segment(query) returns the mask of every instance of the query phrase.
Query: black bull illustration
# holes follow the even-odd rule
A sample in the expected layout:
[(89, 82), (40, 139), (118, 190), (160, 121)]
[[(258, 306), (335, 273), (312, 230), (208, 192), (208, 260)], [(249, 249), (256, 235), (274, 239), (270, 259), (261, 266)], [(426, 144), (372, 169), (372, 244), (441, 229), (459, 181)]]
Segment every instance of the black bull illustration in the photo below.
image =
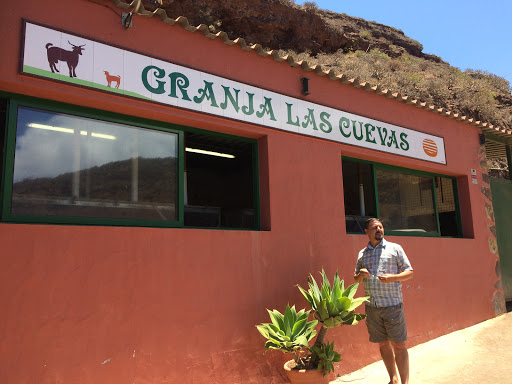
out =
[(83, 45), (77, 46), (73, 44), (68, 41), (68, 43), (74, 48), (70, 51), (65, 50), (59, 47), (54, 47), (52, 43), (47, 43), (46, 45), (48, 61), (51, 69), (53, 73), (59, 72), (56, 66), (59, 61), (63, 61), (67, 63), (69, 70), (69, 77), (77, 77), (75, 70), (78, 64), (79, 60), (79, 55), (82, 55), (82, 51), (84, 50)]

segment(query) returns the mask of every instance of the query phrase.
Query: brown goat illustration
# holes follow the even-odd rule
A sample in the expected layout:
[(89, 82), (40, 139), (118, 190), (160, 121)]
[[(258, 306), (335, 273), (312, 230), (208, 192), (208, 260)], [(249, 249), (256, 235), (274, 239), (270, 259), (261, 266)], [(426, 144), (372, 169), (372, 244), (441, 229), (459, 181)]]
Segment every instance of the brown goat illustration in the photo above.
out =
[(77, 77), (75, 70), (78, 64), (79, 60), (79, 55), (82, 55), (82, 51), (84, 50), (83, 45), (77, 46), (73, 44), (68, 41), (69, 44), (74, 48), (70, 51), (65, 50), (59, 47), (53, 47), (53, 43), (47, 43), (46, 45), (48, 62), (53, 73), (59, 72), (56, 65), (59, 61), (64, 61), (67, 63), (70, 77)]
[(119, 88), (121, 77), (119, 76), (110, 75), (108, 71), (104, 71), (108, 83), (108, 87), (110, 87), (112, 82), (116, 83), (116, 88)]

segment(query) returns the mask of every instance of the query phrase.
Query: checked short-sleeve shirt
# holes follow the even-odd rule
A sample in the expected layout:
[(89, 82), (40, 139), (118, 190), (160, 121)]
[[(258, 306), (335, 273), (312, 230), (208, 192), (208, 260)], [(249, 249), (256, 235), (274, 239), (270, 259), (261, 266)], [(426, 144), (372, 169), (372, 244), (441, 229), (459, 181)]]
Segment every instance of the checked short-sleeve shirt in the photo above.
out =
[(402, 247), (398, 244), (387, 241), (383, 239), (375, 248), (369, 244), (359, 252), (355, 270), (355, 274), (359, 273), (360, 269), (365, 268), (369, 271), (370, 277), (364, 279), (364, 286), (365, 294), (370, 297), (367, 304), (376, 307), (387, 307), (401, 304), (403, 300), (402, 297), (401, 282), (382, 283), (378, 278), (379, 275), (390, 274), (397, 274), (404, 271), (413, 269)]

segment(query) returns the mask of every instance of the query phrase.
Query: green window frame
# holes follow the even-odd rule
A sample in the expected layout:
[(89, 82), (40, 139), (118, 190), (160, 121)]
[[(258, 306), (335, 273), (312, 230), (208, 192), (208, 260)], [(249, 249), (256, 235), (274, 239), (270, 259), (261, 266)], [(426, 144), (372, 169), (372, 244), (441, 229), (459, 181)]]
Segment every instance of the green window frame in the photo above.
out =
[(384, 225), (386, 234), (404, 236), (443, 237), (462, 237), (462, 225), (456, 177), (420, 171), (347, 157), (342, 157), (343, 181), (345, 207), (346, 231), (350, 234), (359, 234), (364, 233), (364, 222), (371, 217), (380, 218)]
[[(160, 227), (180, 227), (243, 230), (260, 230), (258, 151), (258, 141), (253, 139), (213, 132), (94, 109), (17, 95), (2, 95), (0, 97), (6, 100), (5, 125), (3, 140), (4, 151), (2, 161), (1, 209), (0, 213), (2, 222), (85, 225)], [(132, 198), (141, 194), (138, 190), (146, 188), (146, 199), (150, 203), (138, 203), (144, 198), (138, 197), (132, 205), (125, 196), (131, 196), (129, 191), (103, 191), (101, 206), (97, 204), (98, 198), (93, 202), (83, 200), (74, 208), (69, 208), (69, 204), (75, 204), (75, 191), (83, 196), (84, 167), (75, 172), (81, 175), (75, 177), (78, 187), (66, 185), (66, 189), (59, 186), (59, 191), (73, 189), (70, 203), (61, 204), (54, 196), (41, 204), (42, 208), (38, 207), (34, 191), (49, 190), (48, 186), (29, 184), (30, 178), (24, 187), (19, 187), (21, 176), (29, 173), (18, 172), (18, 181), (14, 183), (16, 160), (23, 164), (31, 164), (28, 160), (24, 162), (21, 150), (16, 159), (16, 149), (21, 148), (17, 142), (18, 115), (27, 110), (59, 116), (84, 121), (84, 126), (90, 125), (103, 126), (107, 129), (111, 126), (119, 132), (123, 139), (122, 143), (126, 147), (126, 137), (132, 132), (138, 132), (136, 136), (146, 140), (146, 152), (155, 158), (145, 159), (143, 152), (132, 158), (120, 161), (112, 161), (116, 167), (124, 167), (122, 171), (116, 171), (123, 176), (123, 188), (131, 190)], [(211, 196), (195, 197), (196, 201), (210, 203), (228, 204), (232, 215), (226, 219), (223, 206), (211, 207), (202, 205), (188, 206), (185, 170), (187, 161), (191, 164), (214, 164), (204, 172), (215, 172), (214, 166), (220, 167), (217, 173), (223, 176), (222, 182), (204, 188), (198, 176), (193, 183), (194, 188), (212, 191)], [(190, 148), (185, 147), (186, 139), (198, 145), (220, 145), (243, 153), (244, 160), (239, 160), (239, 156), (228, 166), (220, 160), (198, 161), (198, 157), (211, 155), (211, 151), (205, 154), (189, 153)], [(241, 172), (244, 176), (244, 183), (241, 187), (246, 197), (243, 203), (248, 206), (244, 212), (250, 211), (243, 220), (237, 217), (242, 209), (226, 200), (237, 195), (229, 190), (240, 188), (228, 173), (238, 166), (237, 177)], [(56, 138), (60, 133), (46, 131), (57, 130), (76, 134), (60, 135), (65, 138), (67, 144), (76, 145), (78, 140), (94, 136), (90, 129), (87, 132), (76, 127), (73, 133), (70, 129), (48, 125), (44, 133)], [(13, 204), (13, 190), (15, 184), (17, 196), (27, 190), (32, 194), (24, 201), (18, 198)], [(95, 144), (97, 153), (108, 152), (107, 144)], [(153, 146), (158, 143), (165, 148), (153, 155)], [(165, 144), (170, 148), (168, 152), (176, 155), (163, 156), (158, 153), (166, 153)], [(123, 196), (122, 204), (112, 200), (120, 194)], [(133, 161), (129, 172), (129, 160), (138, 159), (136, 168)], [(80, 148), (84, 148), (83, 143), (73, 149), (80, 155)], [(130, 186), (130, 171), (136, 187)], [(115, 179), (114, 188), (120, 187), (121, 182)], [(67, 185), (70, 183), (68, 173), (64, 173)], [(106, 180), (99, 177), (96, 169), (96, 180)], [(51, 207), (49, 215), (44, 204)], [(50, 176), (50, 183), (58, 176)], [(33, 162), (34, 156), (25, 156)], [(85, 170), (90, 173), (92, 165)], [(29, 148), (38, 148), (35, 143)], [(156, 218), (155, 209), (161, 218)], [(105, 194), (109, 196), (109, 200), (103, 198)], [(137, 140), (137, 147), (143, 148)], [(145, 187), (153, 183), (155, 187)], [(103, 181), (106, 190), (108, 183)], [(35, 180), (45, 178), (37, 176)], [(82, 208), (87, 205), (94, 208)], [(32, 129), (35, 124), (28, 124)], [(160, 187), (160, 192), (153, 191)], [(159, 198), (166, 203), (160, 203)], [(67, 151), (66, 158), (70, 158)]]

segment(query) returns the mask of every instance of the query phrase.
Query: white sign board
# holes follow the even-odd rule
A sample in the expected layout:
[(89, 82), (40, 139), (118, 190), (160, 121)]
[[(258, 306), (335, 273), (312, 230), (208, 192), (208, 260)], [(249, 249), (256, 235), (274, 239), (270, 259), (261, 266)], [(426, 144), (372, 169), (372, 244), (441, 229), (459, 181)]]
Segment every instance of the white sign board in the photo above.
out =
[(122, 95), (251, 123), (295, 133), (442, 164), (446, 163), (443, 138), (360, 116), (252, 86), (126, 50), (69, 33), (25, 21), (25, 38), (23, 50), (22, 73), (70, 83)]

